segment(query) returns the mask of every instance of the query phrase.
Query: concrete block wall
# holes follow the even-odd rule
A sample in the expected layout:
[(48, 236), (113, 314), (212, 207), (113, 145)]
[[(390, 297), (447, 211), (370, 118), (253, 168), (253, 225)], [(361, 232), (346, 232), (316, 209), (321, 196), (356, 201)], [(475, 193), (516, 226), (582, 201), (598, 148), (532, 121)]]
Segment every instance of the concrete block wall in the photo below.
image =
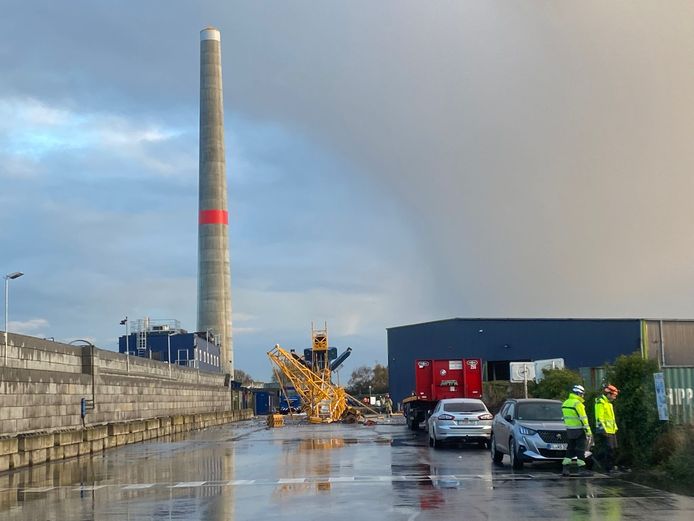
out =
[[(83, 352), (82, 348), (42, 339), (21, 335), (9, 334), (7, 361), (7, 367), (12, 368), (45, 370), (63, 373), (82, 373), (82, 365)], [(4, 368), (4, 332), (0, 338), (3, 342), (0, 348), (2, 359), (0, 363)]]
[(90, 395), (92, 380), (90, 376), (72, 372), (63, 372), (14, 368), (1, 368), (0, 373), (0, 436), (38, 430), (51, 430), (81, 425), (80, 412), (80, 398)]
[(45, 432), (81, 427), (80, 402), (82, 398), (94, 400), (94, 410), (89, 410), (85, 422), (87, 426), (125, 421), (223, 412), (233, 410), (231, 392), (225, 385), (225, 375), (218, 373), (208, 373), (189, 368), (121, 354), (89, 347), (77, 347), (11, 333), (7, 364), (0, 366), (0, 436), (40, 431)]
[(110, 448), (224, 424), (252, 418), (252, 410), (216, 412), (190, 415), (182, 415), (114, 423), (51, 433), (36, 433), (0, 438), (0, 472), (18, 469), (51, 461), (58, 461), (78, 456), (94, 454)]

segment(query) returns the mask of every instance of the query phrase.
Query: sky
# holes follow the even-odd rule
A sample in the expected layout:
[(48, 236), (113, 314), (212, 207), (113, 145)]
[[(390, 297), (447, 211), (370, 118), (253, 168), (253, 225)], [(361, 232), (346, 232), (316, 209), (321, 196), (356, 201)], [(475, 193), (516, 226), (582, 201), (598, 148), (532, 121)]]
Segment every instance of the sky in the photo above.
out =
[(115, 349), (122, 317), (178, 319), (186, 330), (196, 329), (199, 30), (210, 24), (221, 30), (227, 156), (235, 365), (260, 380), (272, 373), (265, 353), (275, 344), (302, 349), (310, 343), (311, 322), (328, 325), (331, 346), (354, 349), (345, 365), (343, 379), (358, 365), (386, 362), (386, 327), (456, 317), (694, 318), (694, 145), (694, 5), (690, 2), (622, 1), (282, 1), (0, 1), (0, 273), (25, 272), (10, 284), (9, 331), (66, 341), (84, 337), (107, 349)]

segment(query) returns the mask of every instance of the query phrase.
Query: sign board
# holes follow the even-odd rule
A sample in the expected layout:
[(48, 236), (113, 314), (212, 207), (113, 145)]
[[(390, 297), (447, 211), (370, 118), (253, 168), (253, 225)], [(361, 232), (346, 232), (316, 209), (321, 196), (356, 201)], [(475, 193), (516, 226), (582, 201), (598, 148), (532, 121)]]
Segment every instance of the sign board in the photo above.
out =
[(563, 358), (552, 358), (554, 359), (537, 360), (534, 362), (535, 366), (535, 381), (537, 382), (541, 381), (544, 377), (543, 371), (546, 369), (562, 369), (565, 367)]
[(653, 373), (654, 379), (656, 398), (656, 402), (658, 410), (659, 420), (664, 421), (669, 420), (667, 401), (664, 378), (664, 374), (662, 372), (658, 373)]
[(519, 382), (530, 381), (535, 378), (535, 364), (532, 362), (510, 362), (510, 382)]

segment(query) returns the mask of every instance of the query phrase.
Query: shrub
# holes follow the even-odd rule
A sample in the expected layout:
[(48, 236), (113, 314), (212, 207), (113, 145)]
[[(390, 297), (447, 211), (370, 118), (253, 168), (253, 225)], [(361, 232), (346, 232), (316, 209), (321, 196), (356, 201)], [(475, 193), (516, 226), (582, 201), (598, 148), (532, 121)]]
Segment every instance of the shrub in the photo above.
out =
[(694, 467), (694, 428), (690, 426), (675, 428), (669, 433), (671, 453), (662, 466), (669, 478), (683, 487), (684, 491), (690, 494), (694, 491), (694, 472), (691, 471)]
[(500, 409), (503, 403), (509, 398), (520, 398), (524, 397), (523, 384), (516, 383), (512, 383), (508, 381), (491, 381), (483, 383), (483, 400), (489, 409), (491, 413), (496, 414)]
[(544, 371), (544, 377), (539, 383), (529, 382), (528, 385), (529, 396), (537, 398), (566, 400), (569, 392), (574, 385), (583, 382), (579, 373), (566, 369), (550, 369)]
[(607, 369), (607, 380), (620, 389), (620, 395), (614, 403), (615, 413), (619, 429), (618, 434), (619, 446), (618, 455), (620, 462), (640, 467), (649, 466), (654, 460), (654, 449), (656, 440), (665, 430), (665, 424), (658, 419), (653, 376), (659, 369), (656, 361), (643, 359), (640, 353), (619, 356), (614, 364)]

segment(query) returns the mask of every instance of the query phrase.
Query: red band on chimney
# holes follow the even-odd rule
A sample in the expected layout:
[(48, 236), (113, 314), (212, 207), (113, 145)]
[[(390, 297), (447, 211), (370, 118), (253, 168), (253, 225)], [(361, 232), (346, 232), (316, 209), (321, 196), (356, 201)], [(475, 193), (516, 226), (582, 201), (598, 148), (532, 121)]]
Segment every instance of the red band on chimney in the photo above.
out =
[(199, 224), (224, 224), (228, 225), (228, 212), (224, 210), (201, 210), (199, 213)]

